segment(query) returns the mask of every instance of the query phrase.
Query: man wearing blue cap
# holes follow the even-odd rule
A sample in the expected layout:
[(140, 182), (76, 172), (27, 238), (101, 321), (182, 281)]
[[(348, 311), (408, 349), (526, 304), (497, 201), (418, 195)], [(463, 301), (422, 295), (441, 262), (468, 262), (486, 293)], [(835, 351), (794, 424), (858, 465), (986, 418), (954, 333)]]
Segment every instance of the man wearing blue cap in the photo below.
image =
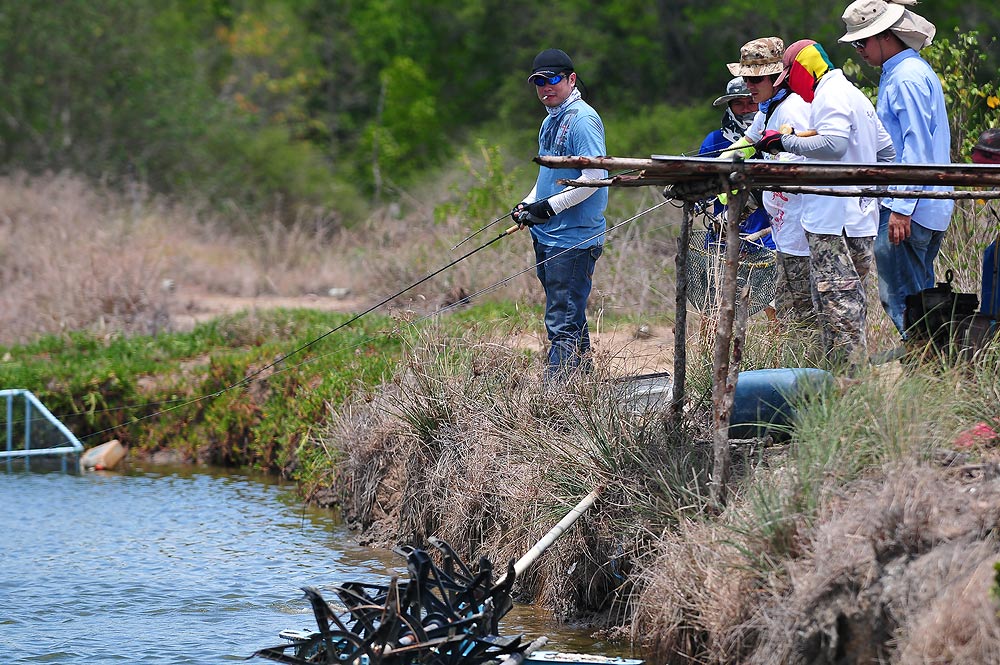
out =
[[(590, 342), (586, 311), (596, 263), (602, 252), (606, 224), (604, 213), (608, 198), (607, 188), (566, 187), (558, 184), (559, 179), (603, 179), (608, 173), (601, 169), (550, 168), (542, 166), (532, 191), (512, 211), (512, 217), (520, 225), (530, 227), (536, 260), (536, 274), (544, 289), (546, 301), (544, 318), (549, 344), (546, 380), (565, 379), (576, 369), (590, 369)], [(528, 80), (534, 84), (536, 93), (547, 113), (539, 132), (539, 156), (602, 156), (607, 155), (603, 123), (597, 112), (582, 99), (572, 60), (563, 50), (547, 48), (535, 57)]]

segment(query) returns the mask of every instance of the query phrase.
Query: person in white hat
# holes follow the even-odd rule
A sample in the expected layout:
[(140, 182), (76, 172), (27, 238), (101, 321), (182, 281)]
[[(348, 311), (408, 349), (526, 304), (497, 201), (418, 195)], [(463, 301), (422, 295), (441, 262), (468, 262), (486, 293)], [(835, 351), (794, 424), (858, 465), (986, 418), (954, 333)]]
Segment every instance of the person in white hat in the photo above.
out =
[[(810, 282), (809, 247), (801, 223), (802, 195), (763, 191), (761, 199), (770, 218), (771, 234), (777, 253), (777, 281), (774, 304), (777, 316), (786, 321), (797, 323), (809, 323), (815, 318)], [(749, 41), (741, 47), (739, 62), (727, 64), (730, 73), (743, 77), (754, 101), (758, 104), (758, 112), (745, 134), (748, 145), (755, 143), (767, 129), (806, 130), (809, 125), (810, 107), (800, 96), (785, 87), (776, 87), (775, 82), (783, 69), (782, 59), (784, 50), (784, 41), (777, 37), (765, 37)], [(804, 157), (787, 152), (781, 152), (775, 155), (767, 154), (763, 158), (784, 161), (802, 161)]]
[[(842, 14), (847, 30), (839, 41), (851, 44), (868, 64), (882, 69), (876, 106), (877, 114), (892, 138), (898, 163), (929, 164), (950, 164), (950, 130), (942, 87), (939, 78), (917, 51), (930, 44), (935, 32), (934, 25), (900, 4), (883, 0), (855, 0)], [(951, 218), (955, 202), (949, 199), (888, 198), (880, 200), (880, 223), (874, 249), (879, 279), (879, 294), (882, 305), (899, 332), (905, 339), (904, 314), (906, 297), (935, 285), (934, 262)], [(890, 190), (924, 190), (951, 191), (950, 186), (889, 186)]]

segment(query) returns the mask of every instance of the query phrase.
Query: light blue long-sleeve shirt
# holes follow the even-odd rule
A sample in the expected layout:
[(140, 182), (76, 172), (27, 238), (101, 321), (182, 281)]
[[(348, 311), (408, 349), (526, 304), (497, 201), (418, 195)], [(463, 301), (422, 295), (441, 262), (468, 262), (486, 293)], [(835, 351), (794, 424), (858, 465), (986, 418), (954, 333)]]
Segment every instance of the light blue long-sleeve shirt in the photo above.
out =
[[(950, 131), (942, 87), (939, 79), (928, 63), (912, 49), (905, 50), (883, 62), (876, 107), (878, 116), (889, 133), (896, 151), (896, 162), (907, 164), (950, 164)], [(955, 201), (947, 199), (883, 198), (880, 205), (896, 212), (911, 216), (912, 220), (931, 230), (942, 231), (948, 228)], [(888, 187), (897, 190), (928, 190), (951, 191), (951, 186), (931, 186), (902, 185)]]

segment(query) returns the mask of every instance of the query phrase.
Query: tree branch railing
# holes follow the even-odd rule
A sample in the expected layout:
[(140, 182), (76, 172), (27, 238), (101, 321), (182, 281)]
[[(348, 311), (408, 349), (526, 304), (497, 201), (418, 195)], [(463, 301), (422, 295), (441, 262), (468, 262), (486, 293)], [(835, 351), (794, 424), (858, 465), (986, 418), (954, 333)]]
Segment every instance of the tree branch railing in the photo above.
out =
[[(816, 161), (792, 162), (761, 160), (690, 158), (655, 155), (648, 159), (609, 157), (563, 156), (537, 156), (534, 161), (544, 167), (563, 169), (598, 169), (630, 172), (597, 180), (561, 179), (560, 184), (581, 187), (620, 187), (665, 186), (664, 196), (685, 201), (684, 213), (676, 263), (678, 283), (674, 332), (675, 352), (671, 414), (677, 424), (683, 415), (687, 327), (685, 295), (688, 254), (687, 233), (690, 228), (694, 202), (705, 198), (705, 192), (716, 187), (718, 192), (737, 191), (734, 202), (739, 205), (750, 188), (789, 193), (844, 197), (962, 199), (1000, 199), (1000, 166), (976, 164), (866, 164)], [(732, 330), (735, 322), (740, 329), (736, 286), (739, 243), (727, 243), (720, 310), (713, 359), (713, 466), (711, 487), (713, 502), (718, 510), (725, 506), (730, 468), (728, 425), (739, 368), (742, 344), (742, 332)], [(992, 187), (996, 189), (974, 191), (906, 190), (888, 189), (908, 185), (917, 186)], [(739, 235), (734, 204), (726, 218), (730, 238)]]

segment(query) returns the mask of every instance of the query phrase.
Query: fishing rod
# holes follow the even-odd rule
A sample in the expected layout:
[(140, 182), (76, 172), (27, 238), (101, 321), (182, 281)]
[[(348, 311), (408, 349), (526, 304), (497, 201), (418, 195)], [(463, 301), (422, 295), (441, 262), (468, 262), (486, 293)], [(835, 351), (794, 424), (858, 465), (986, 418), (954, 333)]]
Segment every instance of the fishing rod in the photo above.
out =
[[(372, 306), (332, 329), (287, 353), (245, 377), (241, 380), (211, 393), (187, 400), (166, 400), (142, 405), (101, 410), (102, 413), (145, 406), (154, 406), (175, 403), (171, 406), (133, 419), (127, 422), (79, 437), (84, 440), (167, 413), (206, 400), (216, 397), (247, 384), (262, 373), (284, 362), (289, 358), (353, 323), (391, 301), (507, 236), (511, 235), (520, 229), (521, 225), (513, 225), (492, 239)], [(466, 297), (467, 302), (500, 288), (519, 276), (533, 270), (551, 260), (557, 259), (564, 254), (604, 235), (610, 233), (644, 215), (672, 202), (670, 198), (630, 217), (608, 228), (604, 232), (593, 235), (535, 264), (506, 277), (501, 280)], [(412, 326), (458, 307), (460, 303), (452, 303), (408, 324)], [(307, 364), (316, 359), (311, 359), (285, 369), (290, 370)], [(369, 338), (358, 343), (361, 345), (374, 338)]]
[[(564, 254), (604, 235), (612, 232), (644, 215), (673, 201), (669, 199), (639, 212), (631, 217), (608, 228), (602, 233), (595, 234), (578, 242), (574, 245), (504, 278), (480, 290), (466, 296), (462, 300), (467, 302), (498, 289), (519, 276), (536, 269), (549, 261), (556, 259)], [(441, 307), (432, 312), (407, 323), (408, 327), (414, 327), (420, 323), (457, 308), (461, 306), (463, 302), (459, 301)], [(502, 234), (485, 245), (470, 252), (468, 256), (517, 230), (517, 226), (512, 226)], [(419, 284), (449, 267), (461, 259), (458, 260), (421, 280)], [(321, 337), (308, 344), (302, 346), (299, 350), (304, 348), (336, 331), (335, 329), (326, 333)], [(286, 369), (294, 369), (316, 360), (312, 358), (297, 365), (290, 366)], [(359, 342), (357, 346), (364, 344), (375, 338), (369, 337)], [(380, 305), (376, 305), (366, 312), (357, 316), (354, 320), (368, 313)], [(340, 325), (338, 329), (344, 327), (351, 322)], [(286, 355), (285, 358), (297, 352), (297, 350)], [(415, 284), (400, 293), (413, 288)], [(393, 298), (388, 298), (383, 304)], [(277, 362), (281, 362), (281, 358)]]
[(448, 263), (395, 293), (385, 298), (344, 322), (319, 336), (282, 355), (270, 363), (249, 374), (241, 380), (215, 391), (135, 419), (125, 423), (89, 434), (85, 438), (91, 438), (124, 426), (131, 425), (198, 402), (216, 397), (247, 384), (262, 373), (282, 363), (291, 357), (311, 347), (332, 334), (354, 323), (368, 314), (424, 283), (448, 269), (519, 230), (523, 226), (515, 224), (483, 244)]
[(488, 229), (502, 220), (513, 215), (513, 210), (499, 217), (494, 220), (463, 239), (451, 248), (451, 251), (453, 251), (480, 233)]
[[(595, 234), (582, 240), (577, 243), (534, 264), (508, 276), (497, 282), (467, 296), (466, 299), (471, 300), (500, 288), (519, 276), (534, 270), (548, 262), (556, 259), (570, 251), (579, 248), (589, 242), (614, 231), (623, 226), (632, 222), (640, 217), (668, 204), (672, 204), (672, 199), (668, 199), (651, 207), (641, 211), (629, 218), (609, 227), (603, 232)], [(450, 310), (458, 306), (457, 302), (436, 311), (429, 315), (413, 322), (414, 324), (431, 317)]]
[[(479, 229), (463, 239), (450, 249), (453, 251), (476, 236), (504, 219), (508, 217), (512, 217), (514, 210), (511, 211), (495, 219), (491, 222)], [(570, 190), (578, 188), (585, 187), (585, 185), (570, 185), (564, 189), (532, 202), (535, 203), (548, 200), (557, 195)], [(638, 169), (630, 169), (614, 175), (622, 175), (635, 172)]]
[[(753, 148), (754, 144), (738, 145), (733, 143), (723, 148), (709, 151), (698, 154), (690, 154), (682, 153), (682, 157), (715, 157), (727, 152), (737, 152), (749, 148)], [(815, 130), (810, 130), (796, 131), (788, 127), (783, 127), (779, 130), (779, 133), (803, 138), (815, 136), (819, 133)]]

